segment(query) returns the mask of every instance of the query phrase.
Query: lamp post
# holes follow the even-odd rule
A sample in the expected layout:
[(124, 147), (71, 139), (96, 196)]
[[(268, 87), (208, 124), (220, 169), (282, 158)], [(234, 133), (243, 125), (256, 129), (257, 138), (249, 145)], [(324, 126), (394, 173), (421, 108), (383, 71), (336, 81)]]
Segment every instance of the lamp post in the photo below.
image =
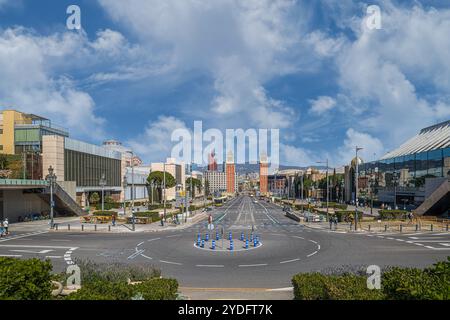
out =
[(104, 187), (106, 186), (107, 182), (105, 176), (105, 174), (103, 173), (99, 181), (99, 185), (101, 186), (101, 210), (104, 211)]
[(371, 199), (371, 205), (370, 212), (372, 216), (373, 214), (373, 198), (375, 182), (375, 177), (373, 176), (371, 176), (369, 180), (370, 191)]
[(322, 162), (318, 162), (316, 163), (322, 164), (326, 164), (326, 196), (327, 218), (327, 222), (329, 219), (329, 187), (328, 170), (329, 167), (328, 162), (329, 164), (328, 159), (327, 157), (326, 161)]
[(54, 170), (52, 166), (51, 165), (48, 169), (48, 175), (46, 176), (46, 180), (48, 181), (50, 188), (50, 220), (51, 218), (50, 224), (50, 228), (53, 229), (54, 227), (54, 207), (53, 190), (54, 184), (56, 181), (57, 177), (54, 173)]
[(393, 175), (394, 191), (394, 210), (398, 209), (397, 208), (397, 184), (399, 180), (398, 172), (396, 171), (394, 171)]
[(126, 175), (124, 175), (123, 178), (123, 187), (124, 197), (123, 204), (124, 212), (124, 216), (126, 216), (126, 190), (128, 183)]
[(355, 175), (355, 231), (357, 230), (358, 216), (358, 176), (359, 164), (358, 151), (362, 150), (363, 148), (356, 146), (355, 149), (356, 153), (355, 162), (356, 160), (355, 168), (356, 166)]
[(163, 194), (164, 192), (163, 198), (164, 214), (163, 218), (165, 222), (166, 220), (166, 163), (163, 163)]

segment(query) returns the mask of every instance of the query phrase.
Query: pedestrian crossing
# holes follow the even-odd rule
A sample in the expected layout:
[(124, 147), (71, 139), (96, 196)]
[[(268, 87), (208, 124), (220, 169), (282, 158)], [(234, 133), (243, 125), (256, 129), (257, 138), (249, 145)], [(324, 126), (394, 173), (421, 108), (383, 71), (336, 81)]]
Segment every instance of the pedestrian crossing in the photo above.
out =
[(45, 234), (43, 233), (48, 233), (48, 231), (35, 231), (37, 232), (32, 232), (16, 234), (5, 236), (7, 237), (0, 238), (0, 242), (4, 242), (16, 239), (24, 238), (36, 235)]
[(450, 251), (450, 232), (430, 232), (406, 233), (395, 232), (397, 233), (386, 233), (366, 234), (366, 236), (371, 237), (375, 237), (380, 239), (384, 239), (398, 242), (413, 246), (415, 246), (438, 251)]

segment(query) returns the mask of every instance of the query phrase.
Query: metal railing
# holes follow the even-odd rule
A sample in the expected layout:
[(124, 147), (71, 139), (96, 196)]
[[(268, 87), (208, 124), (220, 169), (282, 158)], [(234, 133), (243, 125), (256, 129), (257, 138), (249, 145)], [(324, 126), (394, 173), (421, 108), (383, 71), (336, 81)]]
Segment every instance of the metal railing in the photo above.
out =
[(45, 180), (41, 180), (21, 179), (0, 179), (0, 185), (9, 186), (13, 185), (22, 186), (44, 186), (44, 187), (48, 185), (48, 182)]

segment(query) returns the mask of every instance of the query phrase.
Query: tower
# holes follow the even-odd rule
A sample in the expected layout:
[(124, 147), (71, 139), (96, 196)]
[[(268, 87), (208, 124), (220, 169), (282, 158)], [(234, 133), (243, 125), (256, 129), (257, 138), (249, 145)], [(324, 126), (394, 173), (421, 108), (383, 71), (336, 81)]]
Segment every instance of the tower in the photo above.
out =
[(208, 162), (208, 171), (217, 171), (217, 163), (215, 157), (215, 151), (214, 148), (210, 154), (209, 153)]
[(263, 194), (267, 194), (268, 192), (268, 160), (266, 155), (262, 154), (260, 157), (260, 170), (259, 174), (260, 184), (260, 193)]
[(226, 166), (226, 171), (225, 169), (226, 175), (226, 179), (227, 193), (235, 193), (236, 191), (236, 173), (235, 169), (234, 156), (231, 150), (230, 150), (227, 155)]

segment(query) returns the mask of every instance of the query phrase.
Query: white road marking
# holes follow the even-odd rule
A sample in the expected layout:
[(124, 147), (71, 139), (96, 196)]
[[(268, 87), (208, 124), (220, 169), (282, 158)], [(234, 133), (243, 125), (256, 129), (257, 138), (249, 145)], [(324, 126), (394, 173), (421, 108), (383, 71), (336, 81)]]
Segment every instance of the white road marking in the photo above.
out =
[(0, 254), (0, 257), (15, 257), (18, 258), (23, 256), (21, 255), (16, 255), (4, 254)]
[(299, 259), (301, 258), (298, 258), (289, 260), (283, 261), (281, 261), (280, 264), (290, 263), (293, 262), (301, 260)]
[(153, 238), (155, 239), (151, 239), (147, 240), (147, 242), (156, 241), (154, 240), (159, 240), (162, 238)]
[(206, 267), (217, 268), (221, 268), (225, 266), (223, 265), (196, 265), (196, 267)]
[(293, 289), (293, 287), (285, 287), (287, 288), (282, 288), (268, 289), (265, 291), (292, 291)]
[(140, 242), (140, 243), (136, 245), (139, 246), (143, 244), (145, 242)]
[(77, 247), (73, 248), (65, 246), (49, 246), (31, 245), (4, 245), (0, 244), (0, 247), (4, 247), (23, 248), (40, 248), (59, 249), (65, 249), (74, 250), (79, 248)]
[(64, 257), (60, 256), (45, 256), (45, 258), (54, 259), (60, 259)]
[(130, 255), (127, 259), (129, 259), (130, 260), (135, 258), (139, 255), (145, 251), (146, 250), (139, 250)]
[(143, 254), (142, 252), (141, 255), (141, 256), (147, 259), (152, 260), (152, 258)]
[(48, 249), (46, 250), (37, 251), (29, 250), (9, 250), (12, 252), (29, 253), (36, 254), (43, 254), (48, 253), (52, 251), (53, 251), (55, 250)]
[(316, 251), (310, 254), (306, 256), (309, 257), (310, 257), (316, 254), (317, 254), (318, 251)]
[(415, 240), (411, 242), (429, 242), (431, 243), (438, 242), (436, 243), (441, 242), (450, 242), (450, 238), (449, 240)]
[(168, 264), (181, 265), (182, 265), (182, 263), (172, 262), (171, 261), (159, 260), (159, 262)]
[(18, 239), (32, 236), (41, 234), (48, 233), (48, 231), (39, 231), (37, 232), (27, 233), (19, 235), (10, 236), (4, 239), (0, 240), (0, 242), (3, 242)]
[(238, 267), (254, 267), (267, 266), (268, 264), (266, 263), (264, 264), (254, 264), (242, 265), (238, 265)]

